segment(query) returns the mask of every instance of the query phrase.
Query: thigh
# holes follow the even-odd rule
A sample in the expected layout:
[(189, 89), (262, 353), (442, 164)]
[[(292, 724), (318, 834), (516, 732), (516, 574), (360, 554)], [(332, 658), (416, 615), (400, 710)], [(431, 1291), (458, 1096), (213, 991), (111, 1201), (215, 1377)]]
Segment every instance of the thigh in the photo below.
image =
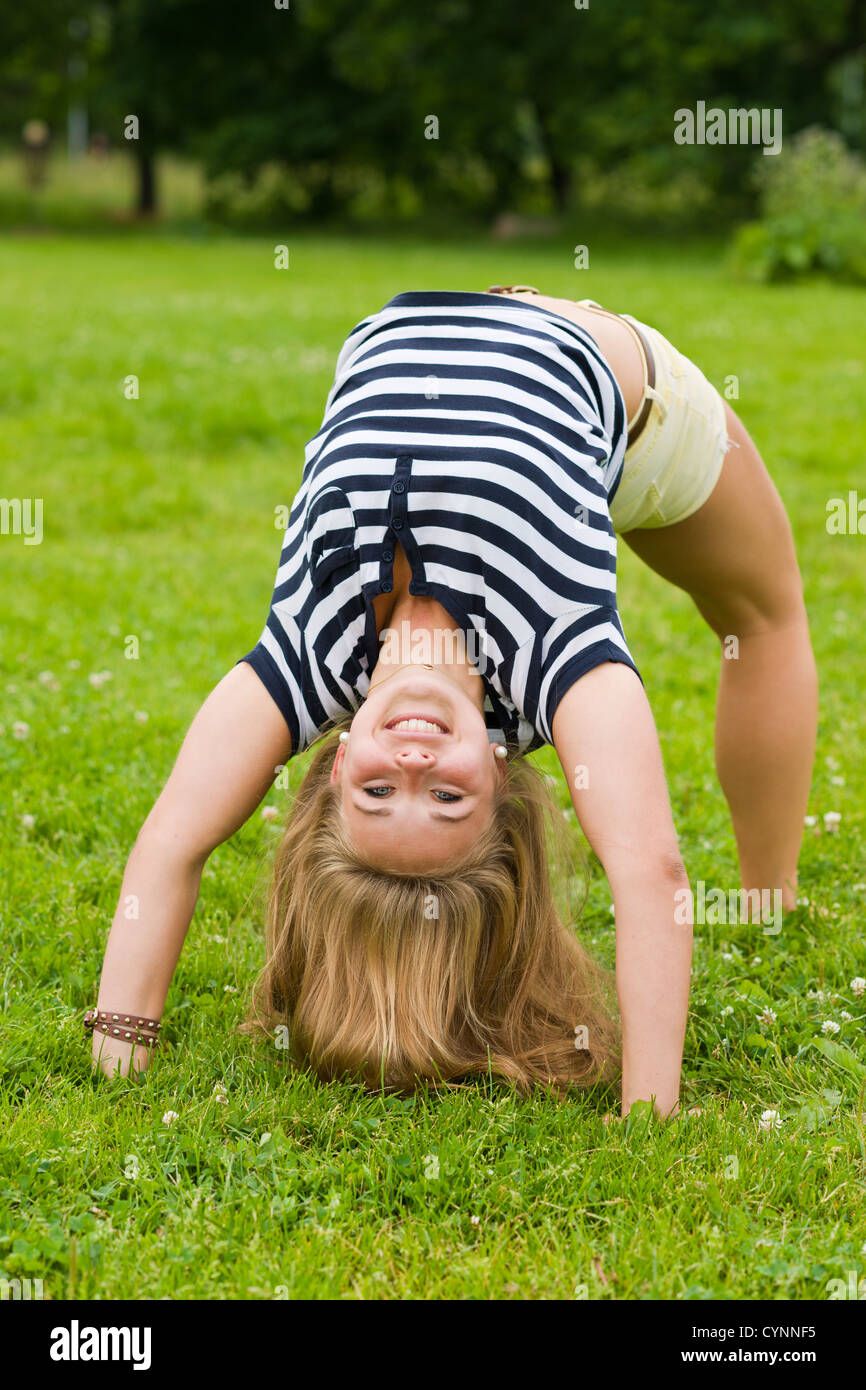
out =
[(689, 593), (707, 622), (719, 635), (736, 634), (743, 636), (800, 620), (804, 613), (802, 587), (791, 529), (781, 498), (746, 428), (726, 402), (727, 435), (734, 445), (727, 451), (719, 479), (709, 498), (695, 513), (678, 523), (656, 529), (622, 532), (622, 538), (655, 572)]

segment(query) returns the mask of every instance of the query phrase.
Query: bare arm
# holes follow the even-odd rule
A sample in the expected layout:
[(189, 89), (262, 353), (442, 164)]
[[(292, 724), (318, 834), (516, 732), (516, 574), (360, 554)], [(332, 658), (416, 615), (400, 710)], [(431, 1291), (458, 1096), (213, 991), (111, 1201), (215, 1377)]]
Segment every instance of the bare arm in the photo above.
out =
[[(97, 1007), (159, 1019), (197, 900), (202, 870), (210, 852), (239, 829), (263, 799), (274, 779), (277, 767), (290, 757), (290, 734), (282, 715), (252, 668), (242, 662), (229, 672), (207, 698), (190, 727), (168, 781), (143, 826), (126, 865), (118, 907), (113, 920), (104, 959)], [(128, 1069), (134, 1047), (93, 1031), (93, 1056), (107, 1073)], [(134, 1048), (136, 1070), (147, 1066), (148, 1050), (142, 1044)]]
[(554, 743), (570, 787), (574, 807), (585, 834), (605, 870), (613, 893), (616, 925), (616, 975), (623, 1030), (623, 1115), (634, 1101), (654, 1097), (657, 1110), (664, 1115), (678, 1108), (681, 1065), (688, 1007), (692, 940), (691, 895), (674, 828), (656, 729), (645, 693), (635, 673), (624, 664), (604, 663), (579, 679), (560, 702), (553, 721)]

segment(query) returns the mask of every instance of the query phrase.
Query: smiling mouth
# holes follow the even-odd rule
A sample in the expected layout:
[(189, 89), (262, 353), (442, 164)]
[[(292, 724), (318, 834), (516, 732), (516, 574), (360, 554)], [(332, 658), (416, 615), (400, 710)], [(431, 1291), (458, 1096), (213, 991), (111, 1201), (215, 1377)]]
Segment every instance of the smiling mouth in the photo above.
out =
[(450, 730), (442, 721), (425, 716), (417, 715), (406, 715), (396, 717), (388, 722), (384, 727), (390, 731), (406, 733), (417, 733), (438, 735), (449, 734)]

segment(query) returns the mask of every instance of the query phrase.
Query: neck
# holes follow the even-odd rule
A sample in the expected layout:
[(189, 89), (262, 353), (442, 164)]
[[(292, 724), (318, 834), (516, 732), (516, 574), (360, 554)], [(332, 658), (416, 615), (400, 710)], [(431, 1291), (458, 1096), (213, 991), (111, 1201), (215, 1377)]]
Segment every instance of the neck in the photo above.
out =
[(481, 710), (484, 696), (483, 682), (475, 663), (471, 640), (476, 636), (473, 628), (467, 636), (456, 624), (444, 608), (432, 598), (409, 595), (395, 603), (386, 625), (379, 628), (380, 648), (378, 660), (370, 679), (370, 689), (409, 665), (426, 665), (452, 679)]

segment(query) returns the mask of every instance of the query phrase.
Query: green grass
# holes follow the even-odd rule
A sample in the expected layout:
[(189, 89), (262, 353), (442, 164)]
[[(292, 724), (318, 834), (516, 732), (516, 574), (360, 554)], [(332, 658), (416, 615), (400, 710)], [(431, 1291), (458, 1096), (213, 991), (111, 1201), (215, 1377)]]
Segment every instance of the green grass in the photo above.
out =
[[(25, 174), (21, 151), (0, 151), (0, 227), (8, 229), (91, 231), (107, 227), (119, 230), (134, 224), (137, 193), (136, 165), (127, 148), (119, 148), (100, 157), (92, 154), (71, 159), (59, 149), (46, 160), (38, 187), (34, 190)], [(161, 220), (176, 228), (201, 222), (204, 193), (204, 177), (199, 165), (166, 155), (156, 160), (156, 174)]]
[[(576, 273), (565, 249), (290, 237), (291, 270), (273, 270), (273, 241), (42, 237), (0, 242), (0, 347), (3, 357), (3, 495), (44, 498), (44, 543), (0, 535), (0, 738), (2, 893), (0, 1276), (43, 1278), (46, 1297), (363, 1298), (825, 1298), (829, 1279), (866, 1274), (863, 1123), (866, 1001), (848, 988), (866, 969), (862, 711), (866, 539), (826, 534), (826, 500), (862, 483), (864, 425), (863, 294), (826, 284), (774, 290), (731, 283), (720, 256), (680, 245), (638, 253), (592, 245), (592, 271)], [(255, 643), (265, 617), (280, 545), (273, 508), (292, 500), (306, 440), (317, 430), (337, 351), (350, 326), (397, 291), (414, 287), (478, 288), (520, 279), (575, 298), (586, 294), (659, 325), (718, 384), (739, 377), (739, 408), (782, 491), (794, 523), (822, 680), (821, 727), (798, 910), (777, 937), (748, 926), (698, 927), (685, 1067), (688, 1100), (705, 1106), (700, 1118), (605, 1128), (598, 1100), (520, 1099), (486, 1083), (442, 1098), (388, 1099), (286, 1073), (280, 1053), (232, 1033), (263, 955), (261, 901), (280, 824), (257, 817), (213, 856), (166, 1010), (168, 1045), (143, 1083), (93, 1081), (79, 1018), (92, 1001), (125, 857), (201, 700), (229, 666)], [(718, 649), (689, 602), (621, 548), (621, 613), (660, 727), (677, 827), (692, 882), (737, 887), (734, 840), (713, 769), (712, 727)], [(605, 961), (614, 960), (609, 890), (596, 864), (581, 932)], [(765, 1133), (758, 1117), (778, 1108), (783, 1126)], [(141, 398), (126, 401), (121, 384), (138, 375)], [(284, 816), (289, 798), (276, 790), (268, 799)], [(130, 634), (139, 638), (138, 660), (123, 655)], [(827, 811), (842, 814), (836, 833), (824, 830)], [(778, 1014), (773, 1026), (755, 1019), (767, 1005)], [(537, 762), (553, 774), (556, 758), (546, 749)]]

